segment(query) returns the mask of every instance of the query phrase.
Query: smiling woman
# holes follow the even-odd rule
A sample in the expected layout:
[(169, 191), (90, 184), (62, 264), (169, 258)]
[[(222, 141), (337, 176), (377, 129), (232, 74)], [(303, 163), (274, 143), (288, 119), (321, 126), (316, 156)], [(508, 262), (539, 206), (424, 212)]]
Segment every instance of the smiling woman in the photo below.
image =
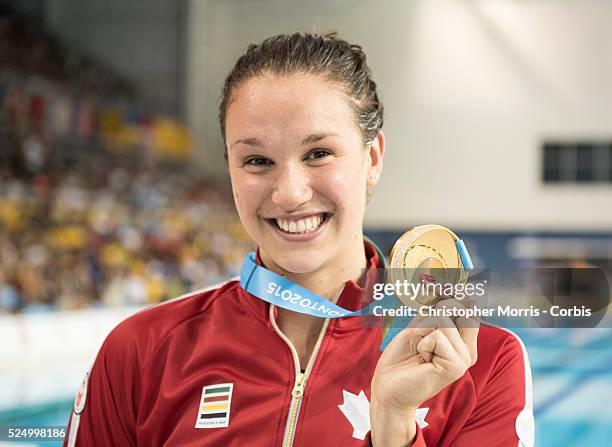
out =
[[(352, 278), (356, 278), (366, 262), (363, 246), (363, 217), (365, 210), (367, 185), (373, 185), (382, 167), (384, 141), (380, 133), (367, 147), (363, 142), (359, 127), (355, 125), (353, 110), (346, 95), (330, 81), (315, 74), (280, 75), (272, 73), (265, 73), (243, 82), (232, 91), (225, 124), (229, 169), (236, 204), (242, 223), (260, 249), (260, 255), (265, 266), (273, 266), (294, 281), (293, 275), (308, 273), (313, 279), (304, 286), (329, 299), (334, 299), (342, 284), (335, 284), (335, 290), (320, 290), (327, 283), (316, 280), (321, 273), (338, 277), (343, 270)], [(309, 222), (310, 232), (305, 231)]]
[[(363, 236), (363, 220), (369, 192), (382, 173), (385, 144), (382, 107), (362, 49), (336, 37), (297, 33), (275, 36), (248, 48), (226, 79), (219, 116), (236, 208), (243, 224), (259, 249), (247, 256), (240, 279), (148, 309), (120, 324), (108, 337), (100, 351), (72, 415), (66, 445), (296, 446), (529, 445), (532, 435), (529, 368), (518, 340), (508, 333), (467, 318), (423, 317), (396, 336), (381, 354), (382, 328), (363, 325), (360, 317), (346, 316), (372, 301), (371, 271), (385, 266), (382, 254)], [(458, 300), (446, 299), (444, 305), (463, 306)]]

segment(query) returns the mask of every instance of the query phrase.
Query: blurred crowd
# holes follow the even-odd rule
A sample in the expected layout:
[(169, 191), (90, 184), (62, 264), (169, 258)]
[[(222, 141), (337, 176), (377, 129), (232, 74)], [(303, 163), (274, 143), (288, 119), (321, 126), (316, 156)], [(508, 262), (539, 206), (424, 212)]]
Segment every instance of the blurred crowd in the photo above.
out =
[(128, 85), (106, 70), (82, 59), (77, 64), (72, 52), (50, 43), (52, 39), (11, 16), (0, 12), (0, 312), (32, 311), (50, 309), (73, 309), (96, 305), (116, 306), (155, 303), (216, 282), (238, 273), (243, 256), (251, 244), (236, 215), (228, 185), (208, 182), (192, 161), (190, 133), (172, 117), (146, 114), (138, 104), (138, 97)]

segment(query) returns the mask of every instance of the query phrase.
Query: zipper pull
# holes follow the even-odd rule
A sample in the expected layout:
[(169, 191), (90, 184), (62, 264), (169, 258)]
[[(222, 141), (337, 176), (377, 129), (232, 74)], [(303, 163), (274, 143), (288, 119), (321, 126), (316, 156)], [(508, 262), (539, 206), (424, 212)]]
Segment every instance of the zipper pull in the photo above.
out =
[(305, 373), (300, 373), (297, 378), (294, 387), (292, 391), (292, 396), (295, 398), (301, 398), (304, 392), (304, 383)]

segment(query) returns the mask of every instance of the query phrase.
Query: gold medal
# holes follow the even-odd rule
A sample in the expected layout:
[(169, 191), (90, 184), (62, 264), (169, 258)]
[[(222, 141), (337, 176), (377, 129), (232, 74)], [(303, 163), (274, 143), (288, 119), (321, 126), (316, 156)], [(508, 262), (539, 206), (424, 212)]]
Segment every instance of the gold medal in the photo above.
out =
[[(472, 267), (465, 247), (457, 235), (450, 230), (442, 226), (429, 224), (415, 227), (402, 235), (395, 244), (391, 252), (388, 265), (389, 271), (389, 279), (394, 282), (406, 282), (414, 284), (421, 282), (421, 274), (434, 276), (439, 283), (444, 284), (450, 283), (457, 284), (467, 282), (467, 271)], [(427, 305), (433, 304), (439, 300), (439, 296), (433, 293), (420, 293), (410, 299), (405, 296), (399, 295), (398, 297), (404, 304), (413, 305), (415, 300), (422, 304)]]

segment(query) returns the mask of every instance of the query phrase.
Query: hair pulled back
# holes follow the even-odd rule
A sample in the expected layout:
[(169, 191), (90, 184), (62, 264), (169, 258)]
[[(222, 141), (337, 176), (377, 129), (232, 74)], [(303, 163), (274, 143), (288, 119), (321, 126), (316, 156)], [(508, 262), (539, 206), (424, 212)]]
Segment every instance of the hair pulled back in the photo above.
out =
[(355, 114), (355, 120), (361, 131), (363, 142), (367, 145), (376, 137), (383, 125), (383, 105), (377, 95), (376, 84), (371, 77), (371, 71), (366, 63), (366, 56), (361, 46), (349, 43), (337, 37), (335, 33), (323, 35), (305, 33), (278, 34), (268, 38), (259, 44), (251, 44), (237, 62), (225, 80), (219, 112), (219, 121), (225, 146), (225, 154), (227, 158), (227, 148), (225, 128), (227, 111), (231, 100), (232, 92), (243, 82), (266, 73), (282, 75), (303, 74), (316, 74), (339, 84), (348, 97)]

